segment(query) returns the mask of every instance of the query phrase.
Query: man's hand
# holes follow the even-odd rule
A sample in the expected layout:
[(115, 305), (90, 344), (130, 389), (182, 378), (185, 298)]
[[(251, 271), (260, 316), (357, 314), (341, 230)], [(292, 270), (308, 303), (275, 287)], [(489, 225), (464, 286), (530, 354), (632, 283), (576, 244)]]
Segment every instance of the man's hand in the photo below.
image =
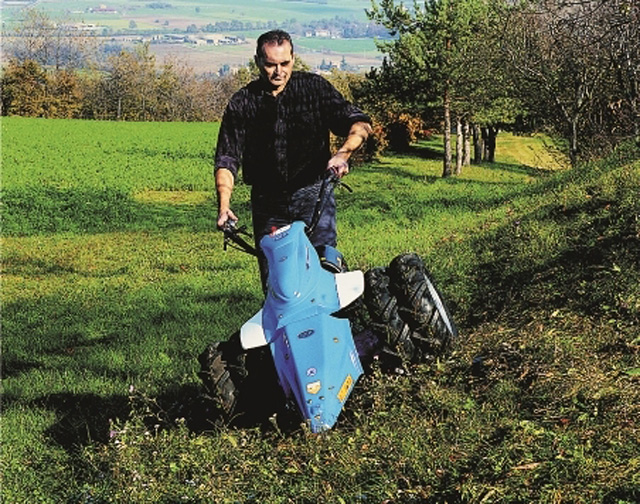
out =
[(231, 209), (226, 209), (220, 211), (217, 222), (217, 226), (219, 230), (223, 230), (225, 225), (229, 221), (233, 221), (237, 223), (238, 219)]
[(349, 168), (348, 161), (354, 151), (356, 151), (367, 139), (372, 130), (370, 124), (363, 122), (356, 122), (351, 127), (348, 135), (343, 145), (328, 162), (327, 169), (332, 171), (340, 178), (349, 173)]
[(326, 168), (334, 173), (340, 178), (344, 176), (349, 173), (349, 165), (347, 160), (349, 156), (345, 156), (343, 153), (337, 152), (329, 161)]

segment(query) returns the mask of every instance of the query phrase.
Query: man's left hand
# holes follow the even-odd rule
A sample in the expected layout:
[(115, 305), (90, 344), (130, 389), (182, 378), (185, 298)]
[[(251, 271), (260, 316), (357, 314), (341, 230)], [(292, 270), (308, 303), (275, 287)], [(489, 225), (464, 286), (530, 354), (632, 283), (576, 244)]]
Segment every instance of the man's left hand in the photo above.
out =
[(340, 154), (337, 154), (328, 161), (327, 169), (332, 171), (340, 178), (341, 178), (349, 173), (349, 165), (346, 159)]

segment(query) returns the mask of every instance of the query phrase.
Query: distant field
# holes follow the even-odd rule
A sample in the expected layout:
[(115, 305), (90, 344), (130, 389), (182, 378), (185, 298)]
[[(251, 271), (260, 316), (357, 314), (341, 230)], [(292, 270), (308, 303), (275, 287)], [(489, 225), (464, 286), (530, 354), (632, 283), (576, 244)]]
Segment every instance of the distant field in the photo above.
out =
[[(373, 40), (341, 40), (294, 38), (295, 47), (297, 54), (304, 62), (313, 67), (318, 66), (324, 61), (339, 65), (343, 57), (349, 65), (362, 71), (366, 71), (381, 64), (382, 54), (377, 52)], [(195, 47), (185, 44), (155, 44), (150, 46), (150, 51), (161, 61), (170, 56), (175, 57), (187, 62), (198, 73), (215, 72), (223, 65), (227, 64), (231, 66), (243, 66), (251, 61), (255, 52), (255, 39), (247, 39), (247, 43), (233, 46), (201, 46)]]
[[(95, 0), (40, 0), (36, 2), (38, 8), (45, 11), (55, 18), (65, 18), (71, 16), (81, 21), (109, 26), (115, 26), (119, 20), (133, 20), (144, 23), (153, 23), (156, 19), (162, 22), (168, 19), (172, 27), (183, 28), (193, 23), (200, 25), (222, 21), (238, 20), (244, 22), (253, 22), (282, 21), (294, 18), (300, 22), (333, 18), (338, 16), (366, 22), (365, 10), (371, 6), (369, 0), (327, 0), (322, 3), (309, 1), (253, 0), (220, 0), (213, 2), (202, 0), (172, 0), (164, 2), (114, 0), (105, 3)], [(3, 20), (9, 24), (22, 17), (22, 7), (3, 4)], [(90, 13), (86, 11), (91, 8), (97, 8), (102, 4), (117, 12), (114, 13)], [(150, 8), (154, 4), (171, 4), (170, 8)]]
[[(158, 2), (117, 0), (104, 4), (111, 12), (88, 12), (100, 6), (101, 2), (86, 0), (75, 1), (41, 0), (36, 2), (37, 8), (44, 11), (53, 19), (61, 19), (92, 24), (116, 31), (128, 30), (131, 22), (135, 22), (137, 33), (165, 32), (173, 29), (182, 31), (192, 24), (199, 27), (218, 22), (240, 21), (244, 23), (270, 22), (281, 23), (290, 19), (300, 23), (340, 17), (362, 22), (367, 22), (365, 10), (371, 6), (369, 0), (328, 0), (324, 3), (308, 1), (244, 0), (207, 2), (203, 0)], [(187, 62), (197, 73), (218, 71), (224, 64), (233, 67), (246, 65), (253, 58), (255, 38), (264, 30), (232, 32), (247, 38), (248, 43), (236, 46), (194, 47), (187, 44), (153, 44), (150, 49), (160, 61), (171, 55)], [(339, 64), (343, 57), (352, 68), (365, 71), (381, 63), (382, 55), (378, 52), (373, 39), (339, 39), (294, 37), (297, 51), (304, 61), (313, 67), (318, 66), (324, 61)], [(24, 18), (25, 9), (20, 6), (3, 4), (3, 23), (7, 29)], [(167, 3), (171, 8), (150, 8), (154, 4)], [(116, 38), (120, 43), (129, 44)]]

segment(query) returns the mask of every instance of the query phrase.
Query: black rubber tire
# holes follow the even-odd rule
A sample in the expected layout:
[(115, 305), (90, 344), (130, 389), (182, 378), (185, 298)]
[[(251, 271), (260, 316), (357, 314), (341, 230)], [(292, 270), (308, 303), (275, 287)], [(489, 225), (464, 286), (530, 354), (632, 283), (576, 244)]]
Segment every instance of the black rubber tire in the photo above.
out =
[(388, 268), (373, 268), (365, 273), (365, 304), (373, 323), (373, 327), (385, 344), (385, 351), (390, 354), (397, 354), (403, 362), (414, 363), (431, 361), (445, 351), (458, 334), (457, 329), (441, 296), (429, 276), (420, 257), (415, 254), (405, 254), (394, 258)]
[(418, 351), (413, 342), (414, 337), (412, 329), (399, 315), (397, 299), (391, 292), (389, 288), (390, 280), (385, 268), (380, 267), (369, 270), (365, 274), (365, 303), (372, 321), (372, 329), (378, 333), (386, 345), (392, 353), (397, 352), (403, 360), (413, 362), (419, 357)]
[(388, 270), (391, 281), (390, 290), (396, 295), (398, 300), (400, 315), (428, 344), (434, 346), (433, 351), (444, 351), (458, 335), (458, 331), (443, 297), (435, 285), (420, 256), (411, 253), (398, 256), (391, 261)]
[(268, 346), (245, 350), (241, 346), (239, 332), (235, 332), (227, 341), (210, 343), (198, 358), (200, 365), (199, 377), (202, 381), (207, 395), (216, 405), (226, 422), (241, 427), (245, 427), (269, 423), (272, 416), (277, 412), (282, 416), (286, 406), (284, 395), (278, 381), (272, 357)]
[(239, 334), (235, 333), (226, 341), (210, 343), (198, 357), (200, 367), (199, 376), (208, 394), (222, 411), (228, 419), (232, 416), (237, 407), (242, 385), (248, 374), (245, 365), (245, 355), (240, 347)]

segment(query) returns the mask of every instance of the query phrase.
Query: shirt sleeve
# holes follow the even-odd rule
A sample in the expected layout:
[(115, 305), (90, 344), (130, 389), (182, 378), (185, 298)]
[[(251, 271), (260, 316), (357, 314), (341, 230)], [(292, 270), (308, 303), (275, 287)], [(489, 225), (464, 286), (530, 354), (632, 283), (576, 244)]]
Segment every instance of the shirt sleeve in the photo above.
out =
[(341, 93), (330, 83), (326, 81), (327, 88), (326, 91), (326, 108), (329, 119), (329, 128), (336, 136), (347, 136), (352, 125), (357, 122), (362, 122), (371, 123), (371, 118), (354, 105), (345, 99)]
[(239, 100), (232, 98), (225, 109), (218, 136), (215, 157), (215, 166), (214, 171), (223, 168), (228, 169), (236, 179), (242, 162), (244, 149), (245, 135), (245, 129), (240, 108)]

